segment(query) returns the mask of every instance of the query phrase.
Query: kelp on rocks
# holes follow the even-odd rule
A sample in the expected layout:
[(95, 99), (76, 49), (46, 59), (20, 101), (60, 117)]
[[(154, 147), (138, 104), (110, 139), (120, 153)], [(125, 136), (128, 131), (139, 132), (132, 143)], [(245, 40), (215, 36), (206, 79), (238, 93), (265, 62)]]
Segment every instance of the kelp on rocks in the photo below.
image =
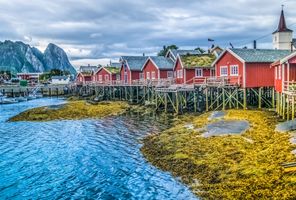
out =
[(90, 104), (85, 101), (71, 101), (64, 105), (60, 105), (55, 108), (51, 106), (36, 108), (23, 112), (16, 116), (11, 118), (9, 121), (15, 122), (16, 121), (47, 121), (63, 119), (64, 120), (80, 119), (89, 118), (98, 118), (120, 114), (126, 111), (130, 106), (125, 102), (102, 102), (95, 105)]
[[(274, 113), (262, 111), (248, 111), (230, 110), (224, 118), (226, 120), (246, 120), (250, 122), (250, 128), (243, 135), (230, 135), (206, 138), (202, 137), (200, 131), (209, 123), (208, 119), (210, 113), (196, 117), (186, 116), (177, 121), (174, 127), (159, 134), (151, 135), (144, 139), (143, 144), (142, 151), (146, 157), (151, 163), (165, 171), (170, 171), (175, 177), (180, 177), (183, 182), (189, 185), (195, 194), (200, 197), (206, 199), (296, 199), (296, 173), (284, 173), (281, 163), (296, 161), (294, 156), (290, 152), (295, 148), (289, 141), (289, 134), (278, 133), (274, 130), (278, 120)], [(188, 124), (192, 124), (194, 128), (187, 128)]]

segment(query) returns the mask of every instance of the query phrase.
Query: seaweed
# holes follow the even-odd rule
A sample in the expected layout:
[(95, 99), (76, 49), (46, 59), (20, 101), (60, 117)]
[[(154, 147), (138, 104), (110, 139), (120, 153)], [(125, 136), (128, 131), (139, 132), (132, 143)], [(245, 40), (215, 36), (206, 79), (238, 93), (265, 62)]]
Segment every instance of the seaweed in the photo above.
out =
[(42, 107), (31, 109), (21, 113), (20, 114), (9, 119), (10, 122), (23, 121), (40, 121), (63, 120), (74, 120), (88, 118), (100, 118), (113, 115), (117, 115), (122, 113), (126, 111), (129, 107), (128, 103), (122, 102), (102, 102), (95, 105), (90, 104), (85, 101), (71, 101), (66, 104), (55, 109), (52, 109), (52, 107)]
[[(289, 134), (276, 132), (274, 126), (278, 123), (278, 119), (275, 113), (266, 111), (238, 110), (229, 110), (224, 118), (226, 120), (246, 120), (250, 122), (250, 129), (241, 135), (234, 135), (216, 136), (207, 138), (201, 137), (201, 133), (197, 131), (213, 121), (208, 120), (211, 113), (207, 113), (200, 116), (186, 116), (177, 120), (173, 127), (158, 134), (150, 135), (143, 140), (143, 146), (141, 150), (147, 159), (154, 165), (165, 171), (170, 171), (175, 177), (180, 177), (183, 182), (188, 185), (197, 196), (203, 199), (296, 199), (296, 172), (285, 173), (281, 165), (283, 163), (296, 161), (295, 156), (290, 152), (296, 147), (289, 142)], [(191, 122), (196, 129), (188, 129), (185, 125)]]

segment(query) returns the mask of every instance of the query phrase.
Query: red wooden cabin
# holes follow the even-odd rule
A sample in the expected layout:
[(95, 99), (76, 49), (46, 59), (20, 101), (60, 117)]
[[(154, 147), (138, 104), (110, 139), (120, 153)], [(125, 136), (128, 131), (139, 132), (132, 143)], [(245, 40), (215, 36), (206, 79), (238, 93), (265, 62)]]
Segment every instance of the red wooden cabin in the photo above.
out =
[(120, 61), (122, 64), (120, 71), (121, 82), (125, 84), (131, 84), (137, 82), (143, 77), (142, 68), (148, 58), (147, 56), (122, 56), (120, 60)]
[(215, 75), (214, 69), (215, 68), (211, 66), (214, 61), (216, 58), (214, 55), (210, 54), (200, 54), (198, 55), (178, 55), (177, 58), (174, 68), (174, 76), (177, 84), (197, 84), (204, 83), (205, 80)]
[(95, 81), (95, 78), (93, 73), (91, 72), (81, 72), (77, 74), (77, 79), (76, 77), (77, 83), (81, 84), (85, 84), (90, 83)]
[(273, 62), (289, 54), (289, 51), (285, 50), (259, 49), (226, 49), (213, 64), (216, 70), (216, 79), (223, 80), (229, 84), (238, 85), (244, 88), (274, 87), (274, 70), (270, 66)]
[(101, 67), (95, 74), (95, 79), (96, 83), (103, 84), (109, 84), (117, 82), (115, 81), (120, 81), (120, 68), (112, 67)]
[(296, 52), (295, 52), (273, 63), (271, 66), (274, 72), (274, 76), (275, 90), (280, 93), (284, 92), (288, 92), (294, 90), (295, 92), (296, 88), (295, 86), (296, 84)]
[(140, 78), (140, 79), (145, 80), (151, 80), (170, 79), (172, 80), (173, 78), (173, 73), (174, 63), (172, 60), (172, 59), (161, 56), (150, 56), (145, 63), (142, 68), (142, 75)]

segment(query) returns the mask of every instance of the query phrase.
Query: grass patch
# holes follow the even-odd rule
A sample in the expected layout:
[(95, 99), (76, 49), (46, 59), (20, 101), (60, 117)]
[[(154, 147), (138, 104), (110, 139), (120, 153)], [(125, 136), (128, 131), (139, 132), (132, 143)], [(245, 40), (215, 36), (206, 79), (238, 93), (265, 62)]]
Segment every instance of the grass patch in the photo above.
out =
[(75, 120), (89, 118), (100, 118), (108, 116), (117, 115), (122, 113), (126, 111), (129, 107), (128, 103), (122, 102), (101, 102), (96, 105), (92, 105), (84, 101), (71, 101), (66, 104), (58, 107), (59, 108), (54, 108), (50, 106), (31, 109), (21, 113), (18, 115), (8, 120), (12, 122), (21, 121), (41, 121), (62, 120)]
[[(296, 161), (295, 156), (290, 153), (296, 147), (289, 143), (289, 134), (284, 134), (275, 132), (275, 126), (278, 122), (278, 119), (274, 113), (265, 111), (251, 111), (229, 110), (224, 120), (246, 120), (250, 122), (250, 129), (241, 135), (232, 135), (204, 138), (198, 130), (202, 128), (209, 123), (208, 118), (210, 113), (204, 114), (198, 117), (190, 116), (181, 117), (173, 127), (159, 134), (147, 136), (144, 140), (144, 144), (142, 148), (142, 152), (151, 163), (165, 171), (170, 171), (175, 177), (180, 177), (182, 181), (188, 185), (196, 195), (204, 199), (296, 199), (296, 173), (284, 173), (281, 163)], [(188, 129), (184, 125), (189, 123), (193, 123), (195, 129)]]

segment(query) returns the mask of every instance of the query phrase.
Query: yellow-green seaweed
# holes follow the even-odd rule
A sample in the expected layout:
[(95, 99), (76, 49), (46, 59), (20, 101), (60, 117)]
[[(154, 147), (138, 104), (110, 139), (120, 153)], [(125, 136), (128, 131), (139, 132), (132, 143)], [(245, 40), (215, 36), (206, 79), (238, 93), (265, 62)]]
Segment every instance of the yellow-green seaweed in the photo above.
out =
[[(180, 177), (183, 182), (187, 184), (197, 196), (203, 199), (296, 199), (296, 172), (285, 173), (281, 165), (283, 163), (296, 161), (294, 156), (291, 152), (295, 147), (289, 141), (289, 134), (275, 132), (275, 126), (279, 120), (273, 112), (264, 111), (240, 110), (230, 110), (225, 117), (226, 120), (249, 120), (251, 128), (241, 135), (233, 135), (204, 138), (198, 130), (202, 128), (209, 123), (208, 118), (210, 113), (204, 114), (198, 117), (190, 116), (181, 117), (173, 127), (159, 134), (150, 135), (143, 140), (142, 152), (151, 163), (165, 171), (170, 171), (175, 177)], [(195, 129), (189, 129), (184, 125), (193, 123)]]
[(28, 110), (19, 114), (19, 115), (13, 117), (8, 120), (12, 122), (19, 121), (41, 121), (62, 120), (74, 120), (88, 118), (100, 118), (108, 116), (117, 115), (126, 111), (130, 106), (125, 102), (102, 102), (95, 105), (90, 104), (85, 101), (71, 101), (66, 104), (61, 106), (56, 109), (52, 109), (51, 107), (41, 107)]

